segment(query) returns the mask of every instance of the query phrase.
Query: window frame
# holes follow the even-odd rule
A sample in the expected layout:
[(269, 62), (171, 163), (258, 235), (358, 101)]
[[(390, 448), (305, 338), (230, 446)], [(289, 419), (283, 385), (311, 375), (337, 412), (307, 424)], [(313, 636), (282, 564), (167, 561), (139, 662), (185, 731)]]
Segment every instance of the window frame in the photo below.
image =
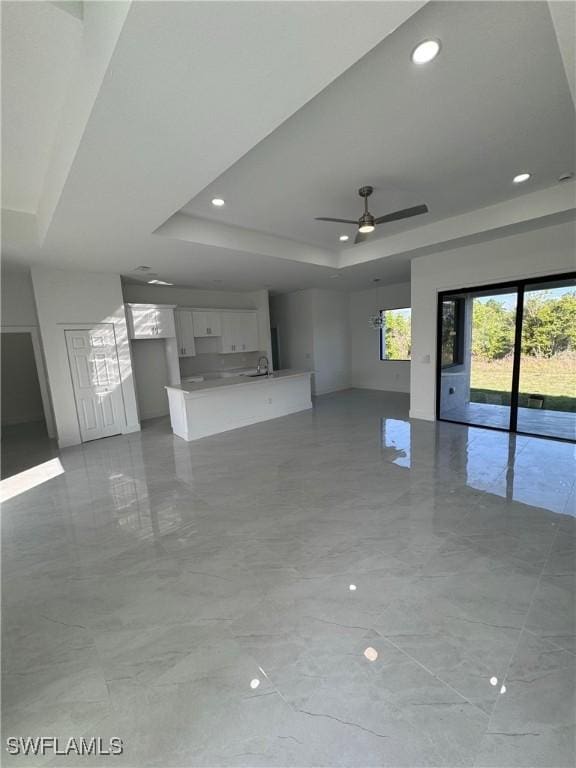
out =
[[(392, 358), (384, 357), (384, 333), (385, 329), (383, 326), (379, 331), (380, 362), (394, 362), (411, 363), (411, 357), (407, 358)], [(412, 310), (411, 306), (403, 306), (401, 307), (390, 307), (386, 309), (379, 309), (380, 318), (387, 312), (393, 311), (410, 310), (410, 331), (411, 329), (411, 316)]]
[[(462, 297), (443, 296), (439, 305), (442, 319), (442, 328), (443, 326), (443, 304), (451, 300), (455, 305), (455, 336), (453, 348), (454, 355), (453, 362), (445, 364), (442, 361), (442, 354), (440, 357), (440, 367), (442, 371), (461, 366), (464, 364), (465, 319), (465, 307), (466, 299)], [(440, 350), (442, 353), (442, 340), (440, 337)]]

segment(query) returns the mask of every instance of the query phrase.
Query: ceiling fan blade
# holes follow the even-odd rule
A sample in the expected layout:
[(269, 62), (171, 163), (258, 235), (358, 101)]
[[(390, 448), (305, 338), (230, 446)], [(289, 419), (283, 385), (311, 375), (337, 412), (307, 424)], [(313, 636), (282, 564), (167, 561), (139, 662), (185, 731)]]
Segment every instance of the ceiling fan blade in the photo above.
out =
[(376, 225), (384, 223), (391, 222), (427, 213), (429, 208), (424, 204), (409, 208), (400, 210), (377, 218), (374, 220)]
[(353, 224), (357, 225), (358, 224), (358, 220), (352, 220), (336, 218), (322, 217), (315, 217), (315, 220), (343, 223)]
[(355, 237), (354, 244), (362, 243), (363, 242), (369, 238), (372, 233), (363, 233), (358, 230)]

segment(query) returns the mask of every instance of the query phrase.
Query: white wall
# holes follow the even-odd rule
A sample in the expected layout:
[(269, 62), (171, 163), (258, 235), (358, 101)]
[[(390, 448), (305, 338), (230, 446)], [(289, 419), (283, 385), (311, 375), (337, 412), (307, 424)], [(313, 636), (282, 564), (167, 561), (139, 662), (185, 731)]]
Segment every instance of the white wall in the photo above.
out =
[(7, 267), (3, 266), (1, 276), (1, 319), (2, 325), (13, 326), (38, 326), (38, 321), (31, 278), (28, 270)]
[(349, 356), (348, 295), (342, 292), (320, 289), (308, 289), (272, 297), (270, 304), (271, 310), (271, 324), (278, 329), (280, 367), (314, 371), (313, 382), (313, 394), (323, 394), (349, 387)]
[(2, 373), (1, 388), (1, 418), (2, 424), (17, 424), (40, 421), (44, 420), (43, 406), (32, 341), (30, 333), (2, 333), (1, 368)]
[(47, 430), (50, 437), (56, 437), (56, 432), (50, 388), (46, 371), (45, 359), (38, 327), (38, 319), (31, 277), (29, 269), (10, 265), (2, 264), (1, 279), (1, 327), (7, 331), (29, 331), (34, 357), (35, 368), (40, 388), (43, 407), (43, 416), (46, 421)]
[(437, 295), (439, 291), (472, 287), (522, 278), (528, 278), (576, 270), (576, 230), (573, 222), (568, 222), (460, 248), (416, 258), (411, 262), (412, 333), (411, 398), (410, 417), (431, 420), (435, 419), (436, 377), (436, 337)]
[(270, 324), (278, 329), (278, 342), (280, 367), (284, 369), (289, 368), (303, 370), (312, 370), (314, 353), (312, 311), (312, 295), (310, 290), (303, 290), (271, 297), (270, 306)]
[(340, 390), (350, 387), (350, 345), (349, 322), (349, 297), (347, 293), (331, 290), (311, 289), (311, 300), (313, 333), (314, 368), (315, 372), (314, 390), (317, 395)]
[(370, 316), (378, 314), (381, 309), (397, 309), (411, 306), (411, 298), (410, 283), (400, 283), (380, 286), (352, 293), (350, 297), (350, 336), (351, 354), (350, 358), (351, 372), (351, 385), (356, 388), (366, 388), (380, 390), (403, 392), (410, 392), (410, 362), (398, 361), (380, 361), (380, 333), (369, 326), (368, 320)]
[(55, 417), (58, 439), (60, 447), (77, 444), (81, 442), (67, 353), (64, 330), (75, 325), (90, 325), (107, 322), (114, 324), (126, 418), (125, 432), (139, 430), (139, 425), (128, 335), (120, 279), (118, 275), (34, 267), (31, 274)]
[(131, 341), (132, 357), (136, 391), (140, 420), (168, 415), (169, 411), (168, 397), (165, 388), (169, 383), (168, 370), (166, 360), (165, 342), (162, 338)]

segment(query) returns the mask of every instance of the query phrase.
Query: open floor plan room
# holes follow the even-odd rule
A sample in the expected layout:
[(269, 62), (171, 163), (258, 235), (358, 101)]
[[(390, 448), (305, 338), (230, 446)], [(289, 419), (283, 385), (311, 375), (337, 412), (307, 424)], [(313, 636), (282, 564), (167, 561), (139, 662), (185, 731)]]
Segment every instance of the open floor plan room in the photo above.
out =
[(210, 2), (191, 0), (2, 0), (1, 516), (2, 764), (13, 768), (103, 766), (138, 768), (571, 768), (576, 764), (576, 40), (576, 1)]

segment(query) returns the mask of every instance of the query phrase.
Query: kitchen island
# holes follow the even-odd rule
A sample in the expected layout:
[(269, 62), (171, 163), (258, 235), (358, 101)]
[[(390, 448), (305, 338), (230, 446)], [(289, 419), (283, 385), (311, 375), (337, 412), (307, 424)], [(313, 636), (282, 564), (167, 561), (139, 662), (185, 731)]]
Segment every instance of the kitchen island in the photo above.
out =
[(312, 408), (311, 393), (311, 371), (281, 370), (268, 375), (227, 377), (185, 382), (178, 386), (167, 386), (171, 422), (173, 433), (187, 441), (191, 441), (230, 430)]

